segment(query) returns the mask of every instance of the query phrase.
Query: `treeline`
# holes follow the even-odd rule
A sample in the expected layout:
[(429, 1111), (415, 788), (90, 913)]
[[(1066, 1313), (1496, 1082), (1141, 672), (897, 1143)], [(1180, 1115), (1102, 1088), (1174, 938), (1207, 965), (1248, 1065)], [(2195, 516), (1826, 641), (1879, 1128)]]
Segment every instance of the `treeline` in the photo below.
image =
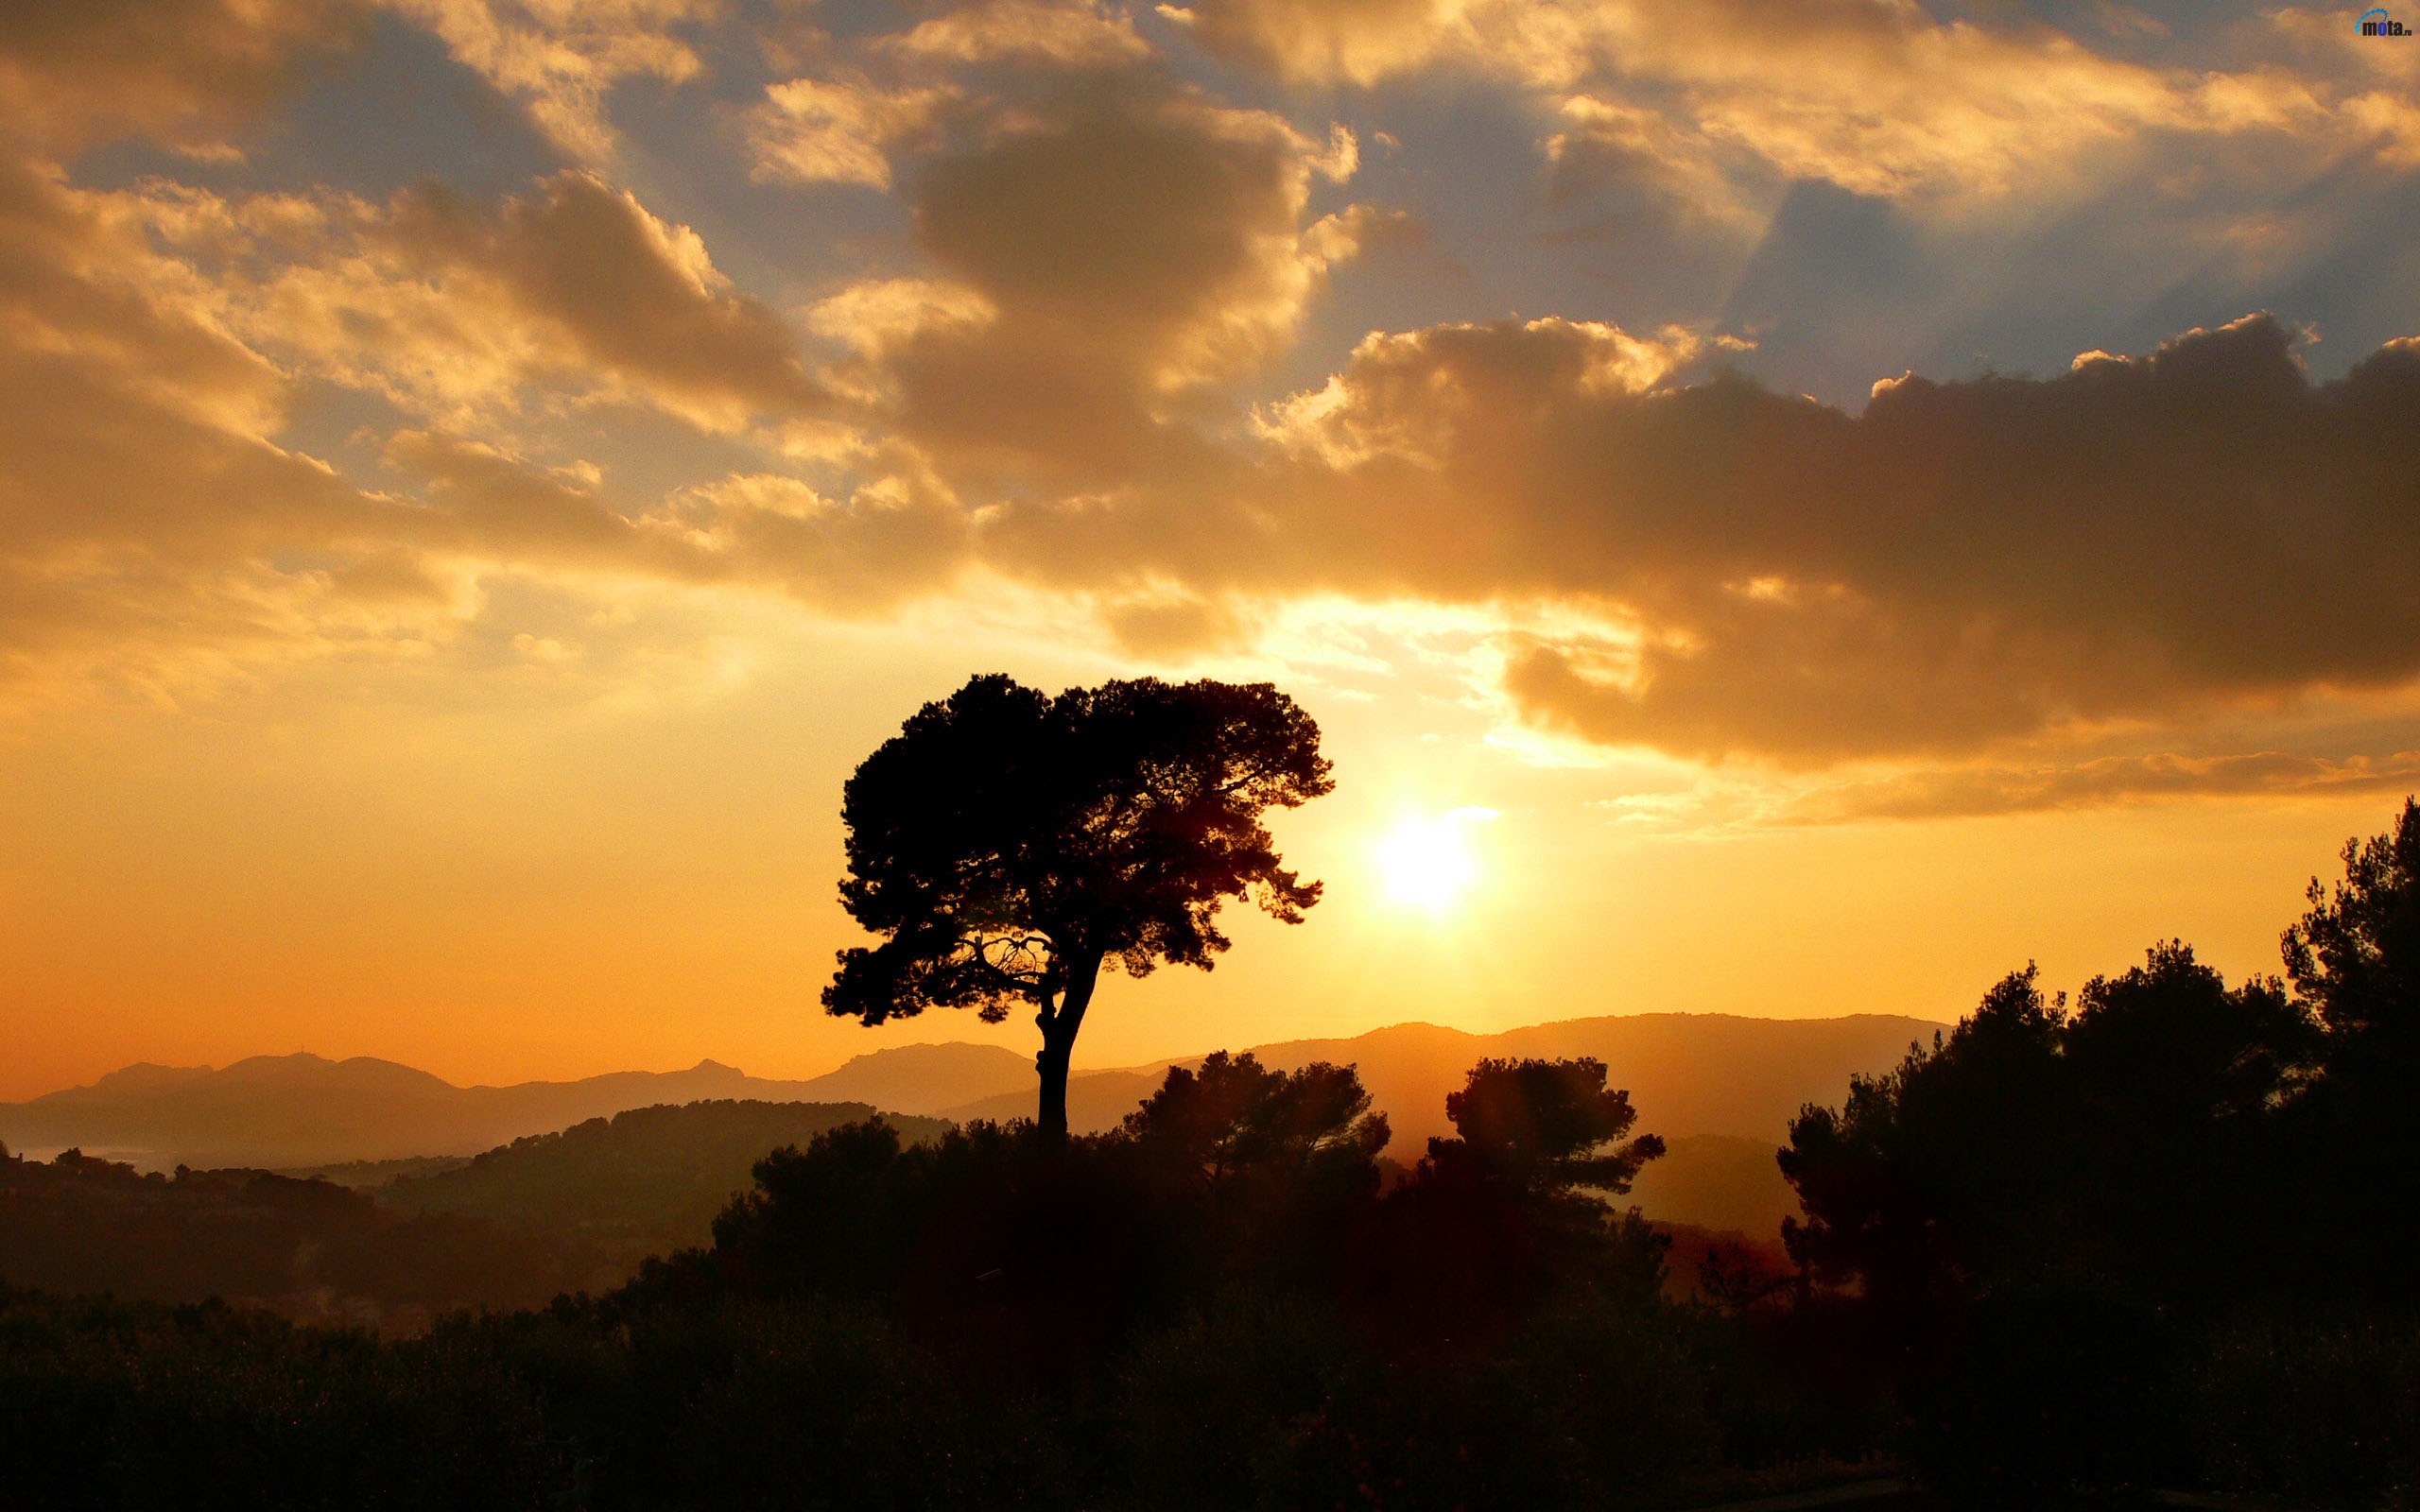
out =
[[(1979, 1489), (2221, 1478), (2243, 1489), (2411, 1504), (2420, 1458), (2420, 811), (2408, 801), (2393, 833), (2345, 847), (2343, 881), (2311, 887), (2308, 912), (2283, 935), (2284, 978), (2257, 977), (2231, 988), (2180, 941), (2154, 945), (2141, 967), (2087, 983), (2073, 1002), (2043, 995), (2031, 968), (1998, 982), (1972, 1015), (1884, 1076), (1854, 1079), (1841, 1106), (1806, 1109), (1779, 1159), (1804, 1210), (1783, 1231), (1801, 1297), (1822, 1287), (1854, 1302), (1855, 1349), (1885, 1369), (1916, 1452), (1936, 1479)], [(1733, 1277), (1743, 1296), (1781, 1288), (1785, 1278)], [(2223, 1379), (2222, 1402), (2197, 1400), (2192, 1384)]]
[(1662, 1243), (1621, 1198), (1660, 1145), (1596, 1061), (1484, 1061), (1445, 1106), (1452, 1128), (1409, 1172), (1381, 1170), (1385, 1128), (1350, 1067), (1281, 1074), (1227, 1055), (1178, 1071), (1113, 1134), (1056, 1143), (1028, 1126), (977, 1125), (920, 1143), (877, 1121), (842, 1125), (764, 1158), (704, 1246), (652, 1263), (628, 1287), (528, 1312), (449, 1318), (415, 1340), (290, 1328), (244, 1313), (0, 1297), (0, 1457), (44, 1505), (1274, 1508), (1686, 1507), (1899, 1467), (1969, 1505), (2167, 1489), (2266, 1495), (2296, 1506), (2410, 1509), (2420, 1483), (2420, 1293), (2410, 1262), (2414, 1105), (2420, 1105), (2420, 812), (2408, 804), (2394, 833), (2347, 850), (2346, 874), (2286, 936), (2286, 977), (2228, 986), (2175, 942), (2065, 1004), (2018, 972), (1947, 1036), (1796, 1122), (1783, 1165), (1804, 1207), (1784, 1236), (1794, 1269), (1716, 1251), (1695, 1304), (1667, 1299)]

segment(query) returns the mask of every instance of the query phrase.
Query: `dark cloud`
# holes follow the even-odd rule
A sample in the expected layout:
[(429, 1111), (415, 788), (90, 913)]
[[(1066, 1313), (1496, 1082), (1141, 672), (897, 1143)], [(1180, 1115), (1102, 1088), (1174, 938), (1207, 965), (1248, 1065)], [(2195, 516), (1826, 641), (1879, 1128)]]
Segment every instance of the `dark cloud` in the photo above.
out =
[(1195, 444), (1166, 422), (1195, 405), (1209, 387), (1247, 373), (1284, 347), (1326, 267), (1354, 252), (1367, 225), (1351, 215), (1310, 224), (1305, 213), (1314, 174), (1345, 172), (1332, 146), (1310, 143), (1275, 115), (1220, 106), (1145, 77), (1084, 80), (996, 122), (971, 146), (928, 161), (914, 178), (916, 239), (937, 268), (983, 303), (985, 318), (939, 325), (899, 344), (887, 357), (900, 432), (961, 467), (1076, 486), (1136, 482), (1188, 469)]
[(347, 0), (77, 0), (67, 3), (19, 0), (0, 9), (0, 99), (8, 115), (0, 129), (57, 153), (71, 153), (95, 141), (135, 131), (185, 147), (215, 147), (291, 87), (302, 70), (358, 41), (369, 7)]
[(2068, 766), (2042, 768), (1996, 766), (1916, 772), (1819, 791), (1784, 811), (1784, 822), (1823, 823), (1859, 819), (1922, 819), (2103, 807), (2133, 802), (2192, 798), (2275, 797), (2410, 790), (2420, 783), (2420, 749), (2376, 757), (2331, 758), (2274, 751), (2201, 757), (2166, 753), (2112, 757)]
[(1530, 717), (1604, 743), (1815, 765), (1858, 756), (1963, 749), (2102, 723), (2187, 717), (2222, 704), (2286, 698), (2315, 687), (2388, 688), (2420, 673), (2420, 344), (2390, 345), (2332, 384), (2310, 382), (2283, 326), (2259, 316), (2180, 337), (2145, 358), (2088, 357), (2063, 376), (1886, 383), (1858, 417), (1736, 378), (1655, 389), (1652, 344), (1564, 321), (1455, 327), (1370, 340), (1325, 392), (1295, 401), (1274, 436), (1289, 455), (1268, 467), (1238, 504), (1211, 513), (1198, 497), (1119, 508), (1012, 512), (999, 535), (1043, 559), (1093, 559), (1098, 573), (1152, 571), (1203, 589), (1322, 590), (1477, 603), (1563, 603), (1595, 614), (1600, 632), (1532, 636), (1512, 644), (1506, 686)]

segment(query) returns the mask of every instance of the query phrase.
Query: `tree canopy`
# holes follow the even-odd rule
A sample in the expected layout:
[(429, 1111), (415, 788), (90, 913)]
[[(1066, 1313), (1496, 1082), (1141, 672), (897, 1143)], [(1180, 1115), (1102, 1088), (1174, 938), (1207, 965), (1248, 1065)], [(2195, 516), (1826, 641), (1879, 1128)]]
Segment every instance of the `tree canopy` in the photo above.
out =
[(2327, 888), (2314, 878), (2308, 888), (2309, 912), (2282, 937), (2285, 964), (2298, 998), (2320, 1025), (2320, 1070), (2306, 1114), (2318, 1178), (2308, 1190), (2311, 1224), (2332, 1234), (2350, 1279), (2393, 1291), (2407, 1286), (2414, 1246), (2420, 1246), (2420, 1214), (2410, 1200), (2411, 1151), (2420, 1147), (2420, 805), (2408, 798), (2391, 832), (2343, 846), (2344, 880)]
[(2285, 963), (2294, 987), (2326, 1027), (2331, 1075), (2362, 1079), (2392, 1077), (2406, 1082), (2420, 1062), (2420, 805), (2408, 798), (2392, 832), (2362, 841), (2347, 840), (2342, 854), (2346, 877), (2329, 889), (2313, 878), (2308, 888), (2309, 912), (2282, 937)]
[(1366, 1164), (1390, 1140), (1388, 1116), (1371, 1110), (1372, 1099), (1353, 1068), (1317, 1062), (1289, 1074), (1264, 1068), (1250, 1052), (1236, 1057), (1223, 1050), (1207, 1057), (1198, 1071), (1172, 1066), (1161, 1087), (1124, 1121), (1124, 1131), (1147, 1151), (1215, 1183), (1240, 1170), (1271, 1166), (1298, 1172), (1330, 1157), (1349, 1164)]
[(1455, 1142), (1432, 1141), (1432, 1155), (1452, 1159), (1445, 1146), (1459, 1143), (1461, 1155), (1517, 1184), (1550, 1191), (1583, 1186), (1614, 1194), (1626, 1194), (1642, 1164), (1664, 1154), (1663, 1141), (1648, 1134), (1609, 1150), (1636, 1122), (1627, 1091), (1606, 1089), (1606, 1065), (1592, 1057), (1564, 1059), (1484, 1059), (1470, 1070), (1464, 1088), (1448, 1095), (1445, 1109), (1461, 1139)]
[(1068, 690), (1054, 698), (1002, 675), (977, 676), (945, 700), (926, 704), (860, 765), (844, 789), (848, 874), (839, 890), (846, 909), (885, 942), (843, 951), (822, 1002), (829, 1012), (875, 1024), (934, 1005), (974, 1007), (987, 1022), (1031, 1004), (1042, 1034), (1040, 1122), (1047, 1137), (1064, 1139), (1067, 1063), (1101, 967), (1110, 962), (1139, 977), (1164, 962), (1209, 969), (1230, 943), (1216, 919), (1226, 900), (1244, 899), (1280, 920), (1298, 923), (1322, 889), (1285, 868), (1260, 817), (1270, 807), (1295, 807), (1333, 788), (1315, 722), (1273, 685), (1130, 679)]

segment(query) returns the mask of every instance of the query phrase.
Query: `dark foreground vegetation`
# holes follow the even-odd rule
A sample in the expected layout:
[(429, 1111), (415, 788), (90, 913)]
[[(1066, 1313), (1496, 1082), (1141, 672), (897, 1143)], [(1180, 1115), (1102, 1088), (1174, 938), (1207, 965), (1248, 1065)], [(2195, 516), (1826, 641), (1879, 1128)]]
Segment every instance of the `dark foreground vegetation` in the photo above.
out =
[(2407, 805), (2394, 833), (2347, 851), (2347, 874), (2286, 935), (2286, 978), (2227, 985), (2175, 942), (2064, 1003), (2014, 974), (1954, 1031), (1795, 1123), (1783, 1168), (1803, 1200), (1782, 1268), (1718, 1247), (1690, 1303), (1669, 1300), (1659, 1237), (1620, 1205), (1629, 1179), (1661, 1149), (1593, 1061), (1483, 1062), (1447, 1108), (1457, 1133), (1390, 1182), (1375, 1156), (1386, 1135), (1349, 1067), (1275, 1074), (1242, 1057), (1177, 1071), (1116, 1134), (1055, 1143), (1029, 1126), (976, 1125), (921, 1143), (876, 1121), (842, 1126), (765, 1158), (705, 1246), (651, 1264), (627, 1287), (516, 1313), (451, 1315), (408, 1340), (301, 1326), (217, 1302), (169, 1308), (10, 1291), (0, 1297), (0, 1459), (24, 1504), (46, 1506), (1560, 1508), (1697, 1505), (1898, 1468), (1955, 1506), (2141, 1499), (2156, 1488), (2266, 1498), (2282, 1506), (2410, 1509), (2420, 1492), (2420, 1290), (2412, 1265), (2420, 1100), (2420, 811)]

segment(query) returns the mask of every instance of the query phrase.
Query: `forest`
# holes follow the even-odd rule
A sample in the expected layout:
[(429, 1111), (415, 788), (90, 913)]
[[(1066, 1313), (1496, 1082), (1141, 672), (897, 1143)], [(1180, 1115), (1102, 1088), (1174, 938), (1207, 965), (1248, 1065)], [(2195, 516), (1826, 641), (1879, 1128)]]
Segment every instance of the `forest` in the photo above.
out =
[[(1802, 1208), (1782, 1231), (1789, 1265), (1716, 1246), (1685, 1300), (1667, 1286), (1665, 1244), (1622, 1198), (1662, 1143), (1601, 1062), (1494, 1059), (1473, 1067), (1416, 1166), (1382, 1168), (1385, 1125), (1349, 1066), (1271, 1072), (1245, 1055), (1178, 1069), (1113, 1132), (1051, 1141), (1033, 1124), (974, 1124), (916, 1143), (879, 1118), (841, 1125), (766, 1155), (705, 1243), (648, 1263), (628, 1285), (521, 1309), (448, 1313), (410, 1338), (287, 1320), (216, 1298), (171, 1305), (14, 1288), (0, 1296), (0, 1455), (25, 1505), (320, 1507), (1691, 1507), (1896, 1473), (1944, 1506), (2112, 1504), (2184, 1491), (2308, 1507), (2410, 1508), (2420, 1483), (2420, 1302), (2413, 1279), (2411, 1154), (2420, 1143), (2420, 808), (2407, 802), (2390, 833), (2345, 848), (2343, 875), (2283, 933), (2283, 975), (2228, 984), (2175, 940), (2065, 1000), (2022, 970), (1998, 982), (1954, 1029), (1796, 1119), (1780, 1162)], [(390, 1250), (428, 1215), (353, 1242)]]

